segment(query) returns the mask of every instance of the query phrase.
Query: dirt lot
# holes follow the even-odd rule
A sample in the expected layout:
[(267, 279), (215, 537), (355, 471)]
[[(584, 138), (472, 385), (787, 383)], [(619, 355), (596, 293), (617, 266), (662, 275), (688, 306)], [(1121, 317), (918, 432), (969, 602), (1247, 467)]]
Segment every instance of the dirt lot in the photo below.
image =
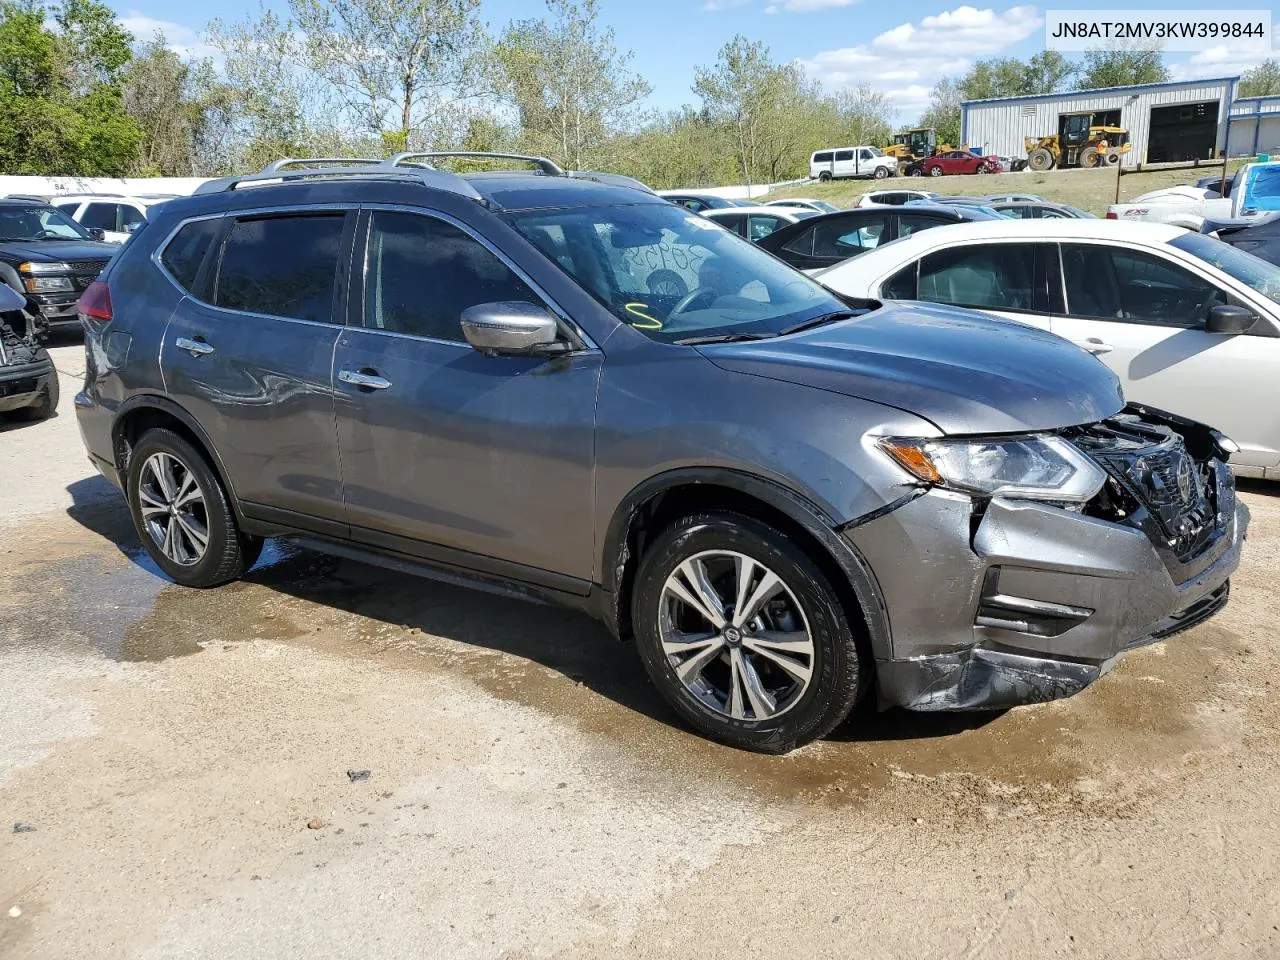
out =
[[(914, 178), (900, 177), (877, 181), (862, 179), (845, 179), (826, 184), (806, 183), (778, 190), (761, 199), (777, 199), (790, 196), (800, 196), (826, 200), (843, 208), (855, 205), (860, 197), (870, 190), (912, 188), (930, 190), (940, 194), (969, 196), (1019, 192), (1036, 194), (1047, 199), (1078, 207), (1101, 217), (1109, 204), (1115, 202), (1116, 173), (1107, 169), (1069, 169), (1043, 172), (1023, 171), (1003, 174)], [(1198, 169), (1148, 171), (1123, 176), (1120, 180), (1120, 201), (1125, 201), (1156, 189), (1180, 185), (1189, 185), (1201, 178), (1221, 173), (1221, 165), (1205, 165)], [(1241, 165), (1241, 161), (1231, 161), (1227, 169), (1233, 171)]]
[(121, 498), (86, 465), (69, 405), (83, 357), (70, 345), (57, 350), (65, 397), (58, 419), (0, 432), (3, 554), (0, 599), (0, 958), (23, 958), (753, 957), (786, 958), (1274, 957), (1280, 954), (1280, 661), (1273, 614), (1280, 606), (1280, 497), (1272, 486), (1247, 488), (1255, 525), (1229, 608), (1213, 621), (1129, 658), (1078, 698), (987, 718), (864, 716), (832, 739), (779, 759), (721, 749), (683, 731), (645, 683), (633, 653), (576, 614), (499, 599), (277, 546), (243, 583), (205, 593), (166, 584), (140, 556)]

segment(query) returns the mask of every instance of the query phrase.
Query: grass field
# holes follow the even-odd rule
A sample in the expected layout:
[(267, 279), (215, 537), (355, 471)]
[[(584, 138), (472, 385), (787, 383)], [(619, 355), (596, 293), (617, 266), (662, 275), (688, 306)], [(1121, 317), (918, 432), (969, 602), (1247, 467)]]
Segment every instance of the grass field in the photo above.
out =
[[(1100, 216), (1105, 214), (1107, 206), (1115, 202), (1116, 176), (1112, 169), (1069, 169), (1041, 172), (1022, 171), (1002, 174), (915, 178), (898, 177), (879, 181), (847, 179), (825, 184), (814, 182), (798, 184), (772, 192), (760, 200), (799, 196), (825, 200), (843, 208), (853, 206), (864, 193), (873, 190), (911, 187), (952, 195), (981, 195), (1018, 192), (1037, 194), (1045, 198), (1078, 207)], [(1221, 167), (1203, 166), (1198, 169), (1156, 170), (1126, 175), (1120, 178), (1120, 200), (1124, 201), (1156, 189), (1194, 183), (1197, 179), (1217, 173)], [(1228, 169), (1233, 171), (1245, 161), (1230, 161)]]

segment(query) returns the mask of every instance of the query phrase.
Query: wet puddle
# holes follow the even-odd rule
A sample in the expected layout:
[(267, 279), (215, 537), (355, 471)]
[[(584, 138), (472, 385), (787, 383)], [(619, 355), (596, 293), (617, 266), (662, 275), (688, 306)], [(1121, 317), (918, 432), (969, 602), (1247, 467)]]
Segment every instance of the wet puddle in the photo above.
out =
[(613, 640), (600, 625), (576, 613), (446, 585), (273, 543), (243, 581), (206, 592), (178, 587), (163, 579), (141, 551), (99, 543), (73, 554), (10, 568), (8, 601), (0, 605), (0, 629), (23, 644), (74, 633), (112, 660), (155, 661), (254, 640), (301, 643), (334, 655), (375, 658), (397, 668), (456, 673), (493, 696), (531, 706), (548, 718), (615, 741), (633, 764), (683, 777), (720, 780), (753, 795), (843, 804), (864, 802), (891, 787), (922, 790), (961, 811), (1023, 806), (1123, 813), (1116, 785), (1160, 769), (1176, 769), (1198, 750), (1217, 749), (1238, 739), (1225, 706), (1215, 714), (1225, 664), (1248, 653), (1237, 635), (1216, 621), (1128, 657), (1112, 673), (1074, 699), (996, 714), (917, 714), (861, 710), (830, 738), (783, 757), (763, 757), (721, 747), (685, 730), (648, 683), (634, 650)]

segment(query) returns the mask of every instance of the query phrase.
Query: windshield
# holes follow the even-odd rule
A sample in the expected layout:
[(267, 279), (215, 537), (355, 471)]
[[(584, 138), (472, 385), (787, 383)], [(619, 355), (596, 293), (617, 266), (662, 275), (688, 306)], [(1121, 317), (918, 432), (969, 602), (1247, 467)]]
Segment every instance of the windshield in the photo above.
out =
[(765, 337), (830, 314), (847, 313), (849, 307), (829, 291), (752, 244), (707, 219), (666, 204), (633, 205), (526, 211), (509, 214), (507, 220), (556, 264), (624, 322), (657, 340), (668, 342), (715, 337)]
[(879, 148), (872, 146), (867, 148), (873, 157), (879, 157), (884, 156), (882, 152)]
[(1199, 258), (1244, 284), (1276, 303), (1280, 303), (1280, 267), (1268, 262), (1217, 239), (1200, 234), (1187, 233), (1169, 241), (1170, 245)]
[(823, 212), (830, 213), (838, 212), (840, 208), (829, 202), (818, 200), (811, 201), (812, 205), (822, 210)]
[(33, 205), (29, 207), (0, 207), (0, 239), (9, 240), (87, 240), (92, 239), (87, 231), (63, 212), (51, 206)]

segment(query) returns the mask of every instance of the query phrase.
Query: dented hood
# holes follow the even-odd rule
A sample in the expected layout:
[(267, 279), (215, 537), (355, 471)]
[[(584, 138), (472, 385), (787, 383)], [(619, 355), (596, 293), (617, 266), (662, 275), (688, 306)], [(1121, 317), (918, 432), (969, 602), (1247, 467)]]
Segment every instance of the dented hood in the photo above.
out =
[(1101, 420), (1118, 412), (1125, 405), (1117, 377), (1095, 357), (1054, 334), (973, 311), (921, 303), (890, 303), (869, 314), (777, 339), (704, 346), (700, 348), (711, 361), (725, 369), (810, 386), (895, 407), (926, 418), (947, 434), (1003, 433), (1048, 430)]

